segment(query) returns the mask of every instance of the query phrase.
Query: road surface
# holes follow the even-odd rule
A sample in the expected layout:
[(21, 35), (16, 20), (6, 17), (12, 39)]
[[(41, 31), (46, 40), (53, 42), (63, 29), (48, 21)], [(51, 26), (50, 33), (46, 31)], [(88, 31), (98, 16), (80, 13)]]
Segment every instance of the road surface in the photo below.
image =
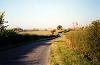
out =
[(47, 65), (48, 59), (49, 50), (50, 46), (50, 40), (48, 40), (46, 41), (38, 42), (23, 46), (11, 49), (8, 49), (10, 50), (0, 52), (0, 65)]

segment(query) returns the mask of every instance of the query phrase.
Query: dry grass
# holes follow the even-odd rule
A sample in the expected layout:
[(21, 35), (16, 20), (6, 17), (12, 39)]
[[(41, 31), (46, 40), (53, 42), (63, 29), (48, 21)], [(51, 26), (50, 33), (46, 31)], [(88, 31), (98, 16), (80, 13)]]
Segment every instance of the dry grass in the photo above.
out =
[(76, 51), (74, 50), (76, 49), (73, 45), (70, 40), (66, 38), (67, 37), (63, 35), (61, 38), (53, 42), (51, 46), (50, 51), (49, 64), (52, 65), (92, 65), (88, 60), (83, 57), (83, 55)]
[(19, 32), (19, 34), (23, 34), (36, 35), (51, 35), (51, 31), (30, 31), (32, 32), (28, 31), (26, 32)]
[[(97, 43), (95, 42), (95, 40), (97, 36), (95, 36), (95, 35), (93, 36), (92, 34), (90, 34), (90, 32), (91, 30), (79, 30), (79, 31), (70, 31), (70, 32), (66, 33), (66, 38), (70, 39), (72, 43), (72, 45), (73, 46), (75, 51), (80, 52), (81, 54), (83, 54), (86, 59), (88, 59), (88, 61), (90, 61), (92, 64), (95, 64), (95, 65), (100, 65), (100, 60), (99, 59), (100, 59), (100, 52), (99, 52), (100, 51), (100, 45), (99, 44), (97, 45)], [(94, 32), (91, 32), (91, 33), (94, 33)], [(92, 40), (91, 38), (93, 38)], [(87, 33), (89, 33), (87, 34)], [(98, 35), (98, 36), (100, 36)], [(92, 37), (91, 36), (92, 36)], [(94, 37), (94, 38), (93, 37)], [(100, 40), (99, 41), (100, 41)]]

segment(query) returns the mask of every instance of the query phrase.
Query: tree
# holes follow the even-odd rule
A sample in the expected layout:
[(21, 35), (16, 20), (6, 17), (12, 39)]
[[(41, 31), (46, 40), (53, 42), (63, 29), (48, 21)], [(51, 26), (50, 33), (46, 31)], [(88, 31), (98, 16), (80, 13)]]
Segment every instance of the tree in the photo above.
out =
[(51, 33), (53, 36), (56, 31), (54, 28), (52, 31), (51, 29)]
[(2, 32), (7, 26), (4, 25), (4, 23), (8, 23), (4, 20), (4, 15), (5, 17), (4, 13), (6, 12), (0, 12), (0, 32)]
[(62, 30), (63, 27), (60, 25), (58, 25), (57, 28), (57, 30)]
[(20, 32), (24, 30), (23, 29), (19, 27), (18, 28), (14, 28), (12, 29), (16, 32)]

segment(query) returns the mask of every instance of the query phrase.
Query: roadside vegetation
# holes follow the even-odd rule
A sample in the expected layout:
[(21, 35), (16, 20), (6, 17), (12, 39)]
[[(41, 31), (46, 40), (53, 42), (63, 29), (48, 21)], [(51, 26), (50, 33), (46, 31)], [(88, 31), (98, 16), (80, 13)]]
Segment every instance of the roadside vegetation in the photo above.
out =
[(53, 45), (52, 43), (50, 52), (50, 56), (49, 60), (50, 58), (49, 63), (51, 65), (93, 65), (86, 59), (85, 59), (83, 55), (78, 52), (74, 50), (71, 44), (71, 41), (70, 40), (61, 38), (60, 40), (53, 42)]
[(88, 26), (79, 28), (75, 30), (75, 29), (70, 30), (69, 32), (63, 33), (62, 32), (62, 37), (59, 39), (53, 42), (50, 49), (50, 57), (49, 64), (52, 65), (100, 65), (100, 20), (96, 20), (94, 21), (90, 24)]

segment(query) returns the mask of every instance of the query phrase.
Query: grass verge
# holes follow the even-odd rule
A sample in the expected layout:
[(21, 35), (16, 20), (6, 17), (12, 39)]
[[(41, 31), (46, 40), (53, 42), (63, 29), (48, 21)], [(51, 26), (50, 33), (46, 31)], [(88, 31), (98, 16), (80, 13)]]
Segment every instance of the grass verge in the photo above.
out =
[(58, 40), (53, 42), (50, 49), (50, 54), (49, 61), (49, 65), (92, 65), (90, 61), (88, 61), (85, 57), (84, 59), (84, 55), (79, 52), (78, 53), (75, 49), (77, 48), (73, 47), (73, 46), (70, 40), (66, 38), (65, 37), (64, 35), (63, 37), (62, 37)]

